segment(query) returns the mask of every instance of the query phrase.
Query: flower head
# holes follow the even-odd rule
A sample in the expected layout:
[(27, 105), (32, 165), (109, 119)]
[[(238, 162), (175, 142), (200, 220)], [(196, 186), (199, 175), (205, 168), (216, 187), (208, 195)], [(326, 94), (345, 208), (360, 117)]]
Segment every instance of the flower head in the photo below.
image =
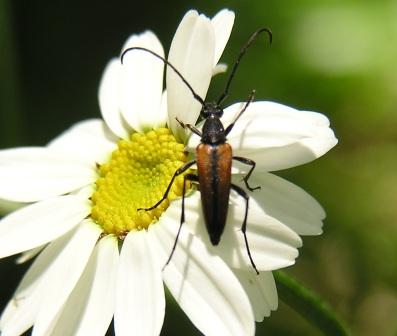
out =
[[(198, 190), (191, 189), (186, 196), (186, 224), (182, 230), (171, 261), (162, 272), (163, 267), (170, 254), (179, 226), (183, 175), (176, 180), (167, 199), (150, 212), (138, 210), (152, 205), (161, 198), (174, 172), (194, 154), (194, 149), (199, 139), (186, 133), (176, 121), (176, 117), (185, 123), (196, 124), (201, 106), (176, 74), (167, 70), (167, 91), (162, 88), (164, 64), (149, 54), (141, 52), (129, 52), (121, 65), (120, 59), (113, 59), (106, 68), (99, 90), (99, 99), (103, 120), (97, 119), (80, 122), (43, 147), (25, 147), (0, 151), (0, 199), (26, 204), (0, 220), (0, 258), (23, 252), (19, 262), (37, 256), (2, 315), (0, 321), (1, 336), (19, 335), (33, 326), (33, 334), (104, 335), (113, 317), (116, 335), (159, 335), (163, 323), (165, 307), (163, 282), (197, 328), (206, 335), (254, 335), (255, 324), (277, 307), (277, 294), (271, 271), (293, 264), (301, 244), (300, 234), (320, 234), (325, 214), (317, 202), (300, 188), (268, 172), (274, 170), (287, 168), (310, 161), (322, 155), (337, 143), (326, 117), (315, 112), (304, 112), (276, 103), (259, 101), (251, 103), (228, 137), (235, 154), (256, 160), (257, 166), (250, 181), (262, 189), (251, 194), (247, 231), (252, 256), (261, 274), (256, 276), (250, 263), (240, 229), (244, 214), (244, 201), (231, 192), (227, 225), (219, 246), (212, 246), (205, 230)], [(231, 11), (221, 10), (212, 20), (191, 10), (184, 16), (173, 39), (168, 58), (201, 97), (205, 97), (212, 76), (226, 68), (218, 63), (231, 31), (235, 15)], [(151, 31), (130, 37), (123, 48), (144, 47), (164, 56), (162, 45)], [(225, 109), (222, 121), (227, 126), (245, 103), (237, 103)], [(239, 185), (245, 167), (235, 166), (233, 182)]]

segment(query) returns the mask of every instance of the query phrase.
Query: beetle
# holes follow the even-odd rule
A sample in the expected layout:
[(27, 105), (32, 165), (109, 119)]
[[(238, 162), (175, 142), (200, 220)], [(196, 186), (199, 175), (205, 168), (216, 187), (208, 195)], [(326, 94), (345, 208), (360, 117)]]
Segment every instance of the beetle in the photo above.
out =
[(125, 54), (133, 50), (139, 50), (147, 52), (160, 59), (176, 73), (189, 89), (194, 97), (202, 106), (200, 116), (205, 120), (201, 131), (192, 124), (186, 124), (176, 119), (183, 129), (188, 129), (202, 139), (196, 150), (196, 159), (189, 161), (176, 170), (168, 185), (162, 198), (151, 207), (137, 209), (148, 211), (157, 207), (166, 199), (176, 177), (182, 174), (195, 164), (197, 165), (197, 174), (188, 173), (184, 177), (182, 196), (182, 207), (180, 224), (171, 253), (164, 267), (168, 265), (174, 252), (182, 226), (185, 221), (185, 204), (186, 182), (189, 181), (198, 184), (201, 195), (202, 208), (207, 231), (211, 242), (215, 246), (219, 244), (226, 223), (227, 217), (230, 190), (234, 191), (245, 199), (245, 212), (241, 230), (243, 234), (249, 260), (256, 273), (259, 274), (250, 251), (246, 232), (249, 201), (249, 197), (245, 190), (231, 182), (232, 159), (241, 162), (252, 167), (243, 178), (246, 187), (250, 192), (260, 188), (260, 186), (253, 188), (249, 185), (248, 181), (256, 165), (254, 161), (245, 157), (233, 156), (232, 147), (227, 142), (227, 136), (232, 130), (235, 124), (254, 99), (255, 89), (251, 92), (244, 106), (232, 122), (225, 129), (220, 119), (223, 114), (222, 103), (228, 96), (230, 86), (240, 62), (246, 51), (262, 31), (268, 33), (270, 45), (272, 41), (272, 32), (267, 28), (262, 28), (253, 33), (241, 50), (227, 81), (224, 91), (216, 102), (205, 102), (195, 91), (179, 71), (168, 61), (156, 53), (144, 47), (130, 47), (121, 54), (121, 63)]

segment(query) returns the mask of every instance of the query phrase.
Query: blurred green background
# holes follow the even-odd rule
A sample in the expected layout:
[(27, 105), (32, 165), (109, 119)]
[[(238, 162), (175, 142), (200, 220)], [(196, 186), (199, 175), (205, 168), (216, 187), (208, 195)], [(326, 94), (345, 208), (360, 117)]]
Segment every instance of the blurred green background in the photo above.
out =
[[(257, 89), (257, 99), (278, 101), (303, 110), (321, 111), (329, 117), (339, 141), (339, 145), (324, 157), (312, 163), (278, 173), (302, 187), (318, 199), (328, 213), (322, 237), (304, 237), (304, 245), (296, 265), (286, 270), (326, 299), (350, 326), (354, 335), (397, 335), (397, 192), (397, 110), (397, 2), (393, 0), (368, 1), (315, 0), (197, 1), (108, 1), (0, 0), (0, 148), (19, 146), (43, 145), (70, 125), (85, 118), (98, 117), (97, 91), (102, 72), (108, 60), (117, 54), (129, 34), (151, 29), (158, 35), (167, 51), (177, 25), (187, 9), (195, 8), (211, 17), (224, 6), (236, 11), (235, 27), (222, 60), (230, 64), (250, 34), (262, 26), (271, 28), (274, 35), (273, 46), (257, 43), (250, 49), (239, 70), (228, 103), (244, 100), (252, 89)], [(320, 335), (319, 331), (310, 325), (281, 301), (278, 311), (258, 325), (257, 335)], [(0, 262), (1, 289), (1, 308), (11, 295), (27, 266), (14, 266), (13, 258)], [(176, 306), (169, 300), (163, 335), (200, 335)], [(224, 82), (224, 76), (217, 76), (210, 91), (210, 97), (219, 93)]]

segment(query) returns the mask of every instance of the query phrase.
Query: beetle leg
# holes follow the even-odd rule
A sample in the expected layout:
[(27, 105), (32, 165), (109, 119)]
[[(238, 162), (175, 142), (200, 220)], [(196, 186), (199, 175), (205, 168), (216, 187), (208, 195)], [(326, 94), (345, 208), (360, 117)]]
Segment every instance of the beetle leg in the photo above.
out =
[(180, 224), (178, 230), (172, 249), (170, 254), (162, 270), (167, 266), (172, 258), (173, 255), (176, 248), (176, 247), (181, 230), (182, 226), (185, 221), (185, 200), (186, 182), (187, 180), (193, 182), (197, 182), (198, 184), (198, 176), (193, 174), (186, 174), (184, 177), (183, 187), (182, 200), (182, 207)]
[(199, 136), (200, 137), (202, 137), (202, 132), (194, 126), (190, 124), (186, 124), (181, 121), (177, 118), (176, 117), (177, 122), (182, 126), (180, 127), (187, 128), (192, 132)]
[(250, 104), (254, 99), (256, 90), (253, 90), (250, 94), (242, 110), (238, 113), (233, 122), (229, 125), (227, 127), (225, 130), (226, 137), (228, 134), (232, 129), (237, 121), (246, 110)]
[(178, 169), (175, 172), (163, 196), (157, 203), (152, 206), (148, 208), (139, 208), (137, 209), (138, 211), (141, 210), (149, 211), (155, 208), (161, 204), (167, 197), (173, 183), (176, 177), (184, 172), (197, 162), (195, 161), (197, 160), (193, 160), (188, 162)]
[(252, 191), (262, 188), (259, 186), (253, 188), (249, 186), (248, 181), (256, 165), (255, 161), (252, 160), (244, 157), (234, 156), (233, 157), (234, 161), (235, 160), (251, 166), (250, 170), (249, 171), (244, 177), (243, 179), (246, 187), (247, 187), (248, 190)]
[(245, 191), (237, 185), (231, 184), (231, 188), (246, 200), (246, 205), (245, 214), (241, 230), (243, 234), (247, 252), (250, 261), (252, 266), (257, 274), (258, 275), (259, 275), (259, 271), (257, 269), (250, 252), (248, 241), (246, 234), (247, 221), (248, 211), (249, 201), (249, 197)]

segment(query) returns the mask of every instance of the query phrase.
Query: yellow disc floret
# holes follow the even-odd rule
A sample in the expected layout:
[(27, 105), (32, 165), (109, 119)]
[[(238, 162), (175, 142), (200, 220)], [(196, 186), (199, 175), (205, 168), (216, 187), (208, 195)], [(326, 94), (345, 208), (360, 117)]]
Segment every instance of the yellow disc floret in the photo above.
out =
[(175, 171), (186, 162), (187, 157), (184, 151), (184, 145), (177, 142), (168, 128), (161, 128), (147, 133), (133, 133), (130, 140), (119, 140), (117, 149), (113, 152), (109, 162), (99, 167), (99, 177), (96, 183), (97, 190), (92, 195), (93, 206), (91, 216), (104, 230), (105, 234), (114, 234), (120, 238), (124, 237), (129, 231), (145, 229), (152, 223), (156, 222), (160, 216), (169, 205), (171, 200), (182, 195), (183, 175), (176, 178), (168, 196), (159, 206), (152, 210), (148, 211), (137, 209), (151, 207), (161, 199)]

